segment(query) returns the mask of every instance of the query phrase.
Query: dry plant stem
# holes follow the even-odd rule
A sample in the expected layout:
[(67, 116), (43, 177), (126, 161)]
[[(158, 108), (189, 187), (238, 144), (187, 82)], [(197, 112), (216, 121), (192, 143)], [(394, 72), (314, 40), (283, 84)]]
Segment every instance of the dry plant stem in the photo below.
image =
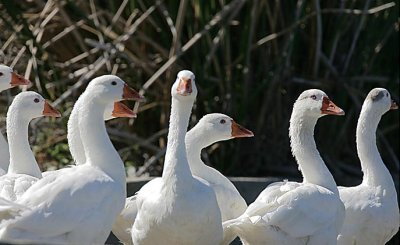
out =
[[(259, 39), (256, 43), (252, 48), (254, 49), (267, 43), (287, 33), (312, 17), (317, 14), (315, 11), (311, 13), (298, 20), (288, 27), (278, 32), (270, 34), (263, 38)], [(325, 9), (321, 10), (321, 14), (329, 14), (338, 13), (351, 14), (358, 15), (363, 14), (363, 16), (368, 15), (374, 14), (378, 12), (395, 6), (393, 2), (389, 3), (384, 5), (386, 6), (381, 6), (370, 9), (366, 11), (357, 10), (343, 9)]]
[(173, 36), (173, 44), (171, 49), (170, 52), (169, 58), (170, 58), (179, 51), (180, 51), (181, 47), (181, 41), (182, 29), (184, 25), (184, 20), (187, 9), (188, 1), (186, 0), (181, 0), (180, 3), (178, 11), (178, 14), (175, 23), (176, 36)]
[[(73, 26), (73, 22), (71, 20), (68, 15), (63, 8), (64, 8), (64, 5), (60, 5), (60, 3), (61, 2), (57, 1), (54, 3), (58, 6), (60, 13), (65, 21), (66, 22), (66, 26)], [(80, 48), (83, 52), (87, 52), (88, 51), (85, 46), (82, 38), (78, 31), (74, 28), (71, 31), (78, 44)], [(89, 56), (88, 58), (88, 62), (92, 62), (93, 61)]]
[(367, 16), (367, 10), (370, 4), (371, 0), (366, 0), (364, 7), (363, 15), (362, 15), (357, 29), (356, 30), (354, 34), (352, 43), (350, 49), (346, 58), (345, 64), (343, 69), (342, 74), (346, 74), (348, 68), (356, 45), (361, 31), (363, 28), (365, 24)]
[(316, 42), (315, 53), (313, 69), (313, 76), (316, 77), (317, 77), (319, 68), (321, 50), (323, 34), (322, 31), (322, 24), (321, 13), (320, 4), (319, 0), (314, 0), (316, 16)]
[[(211, 28), (220, 23), (231, 11), (240, 9), (243, 4), (246, 0), (235, 0), (230, 3), (223, 8), (220, 12), (215, 15), (213, 19), (208, 22), (201, 32), (196, 33), (182, 48), (180, 52), (169, 58), (167, 62), (162, 65), (146, 82), (140, 91), (140, 94), (145, 94), (145, 92), (170, 66), (175, 63), (178, 58), (182, 55), (190, 48), (199, 40), (200, 40), (202, 36), (209, 32)], [(134, 112), (137, 112), (138, 108), (138, 103), (136, 103), (134, 108)]]

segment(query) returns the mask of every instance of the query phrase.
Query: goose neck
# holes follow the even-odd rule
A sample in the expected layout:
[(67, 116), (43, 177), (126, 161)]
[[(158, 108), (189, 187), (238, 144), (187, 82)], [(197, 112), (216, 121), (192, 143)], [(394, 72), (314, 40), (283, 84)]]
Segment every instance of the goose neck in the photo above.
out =
[(125, 171), (123, 163), (108, 136), (104, 122), (103, 115), (106, 105), (105, 103), (99, 103), (95, 96), (91, 95), (92, 96), (85, 96), (82, 100), (78, 121), (79, 123), (82, 143), (85, 151), (85, 155), (87, 160), (85, 164), (90, 164), (99, 168), (116, 181), (119, 181), (125, 188)]
[[(182, 102), (177, 100), (176, 98), (172, 97), (171, 113), (169, 125), (169, 130), (167, 140), (168, 140), (164, 166), (162, 177), (165, 182), (170, 183), (174, 186), (186, 186), (188, 182), (193, 178), (188, 163), (185, 142), (185, 137), (191, 112), (192, 107), (194, 101), (186, 101)], [(180, 185), (175, 182), (184, 182)]]
[(356, 136), (357, 152), (361, 163), (361, 167), (364, 174), (363, 179), (363, 183), (373, 186), (380, 186), (378, 185), (388, 186), (388, 185), (392, 186), (393, 184), (392, 178), (381, 157), (376, 144), (376, 131), (381, 117), (382, 116), (372, 111), (364, 108), (361, 112), (357, 126)]
[(289, 132), (291, 143), (292, 152), (299, 166), (299, 169), (302, 173), (304, 179), (304, 183), (309, 183), (318, 185), (326, 188), (335, 193), (338, 193), (337, 186), (331, 174), (326, 166), (317, 149), (314, 138), (314, 129), (318, 119), (314, 117), (298, 114), (295, 111), (292, 115), (290, 122), (290, 127)]
[(8, 173), (19, 174), (25, 174), (30, 175), (34, 177), (40, 178), (42, 177), (40, 169), (33, 154), (29, 144), (28, 137), (28, 131), (29, 123), (31, 119), (25, 116), (19, 111), (14, 107), (10, 107), (7, 116), (7, 130), (9, 146), (10, 154), (10, 163)]
[(85, 152), (84, 147), (81, 140), (81, 136), (79, 130), (78, 118), (79, 116), (80, 100), (78, 99), (74, 106), (68, 121), (68, 126), (67, 135), (69, 148), (74, 161), (76, 165), (82, 164), (86, 162)]
[(186, 149), (189, 165), (193, 175), (199, 175), (199, 173), (205, 166), (205, 165), (201, 158), (201, 150), (212, 144), (207, 138), (207, 135), (198, 130), (198, 125), (196, 125), (193, 129), (189, 131), (186, 135), (185, 141), (186, 145)]

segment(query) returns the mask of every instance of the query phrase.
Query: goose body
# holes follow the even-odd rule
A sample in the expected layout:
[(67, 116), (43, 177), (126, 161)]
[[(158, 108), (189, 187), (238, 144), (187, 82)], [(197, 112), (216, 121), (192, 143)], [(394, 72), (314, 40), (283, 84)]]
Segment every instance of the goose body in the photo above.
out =
[[(20, 75), (15, 72), (14, 72), (12, 68), (5, 65), (0, 65), (0, 92), (11, 88), (20, 85), (29, 85), (30, 81), (24, 78)], [(9, 152), (9, 147), (7, 142), (2, 134), (0, 132), (0, 176), (5, 174), (6, 173), (7, 173), (9, 162), (10, 157)]]
[(305, 91), (301, 94), (295, 103), (290, 121), (289, 133), (291, 141), (292, 152), (296, 159), (304, 179), (302, 183), (285, 181), (271, 184), (265, 189), (240, 217), (223, 223), (224, 229), (224, 244), (228, 244), (238, 235), (244, 244), (259, 245), (263, 244), (290, 245), (325, 245), (336, 244), (336, 237), (341, 227), (344, 216), (344, 208), (339, 196), (335, 181), (320, 156), (315, 144), (313, 137), (314, 128), (318, 118), (325, 114), (343, 115), (343, 111), (332, 103), (323, 91), (313, 89)]
[[(253, 133), (236, 123), (233, 119), (226, 115), (218, 113), (212, 113), (204, 116), (185, 136), (186, 148), (187, 155), (190, 168), (194, 176), (199, 177), (206, 182), (214, 190), (223, 221), (237, 217), (243, 213), (246, 209), (247, 205), (245, 201), (233, 184), (223, 175), (219, 171), (204, 164), (201, 158), (201, 150), (216, 142), (241, 137), (252, 137)], [(137, 215), (136, 194), (126, 199), (125, 207), (114, 223), (112, 231), (124, 244), (132, 244), (130, 230)], [(152, 180), (144, 186), (150, 193), (152, 186), (160, 185), (160, 177)]]
[(79, 124), (82, 128), (81, 135), (86, 157), (86, 163), (80, 165), (59, 170), (57, 174), (51, 174), (39, 180), (18, 199), (16, 203), (29, 207), (29, 210), (22, 212), (20, 216), (3, 222), (0, 226), (0, 237), (1, 241), (26, 242), (40, 244), (104, 244), (111, 229), (112, 224), (115, 218), (121, 211), (124, 205), (126, 194), (125, 171), (122, 161), (112, 144), (106, 132), (103, 115), (105, 108), (109, 104), (122, 99), (134, 99), (132, 94), (137, 93), (130, 89), (132, 92), (129, 96), (122, 90), (128, 86), (119, 77), (108, 75), (96, 78), (90, 82), (84, 93), (78, 99), (82, 101), (80, 111)]
[(206, 184), (191, 174), (186, 154), (185, 142), (185, 136), (191, 111), (197, 92), (194, 81), (194, 74), (189, 71), (180, 71), (171, 91), (172, 100), (170, 121), (166, 154), (163, 173), (161, 178), (154, 182), (150, 193), (147, 188), (142, 188), (137, 195), (138, 214), (132, 228), (132, 240), (134, 244), (208, 244), (212, 245), (219, 244), (222, 240), (222, 232), (221, 217), (214, 191)]
[(60, 113), (49, 105), (39, 93), (28, 91), (30, 92), (21, 92), (15, 97), (7, 113), (7, 131), (9, 136), (10, 150), (10, 164), (7, 175), (0, 176), (0, 197), (13, 201), (20, 197), (32, 184), (42, 177), (41, 172), (34, 156), (30, 148), (28, 137), (28, 129), (30, 121), (35, 118), (43, 116), (52, 116), (59, 117)]
[(339, 192), (346, 209), (346, 214), (343, 226), (338, 238), (338, 244), (359, 244), (382, 245), (389, 241), (397, 232), (399, 228), (400, 217), (396, 190), (393, 180), (382, 159), (376, 146), (376, 130), (382, 116), (390, 109), (397, 109), (397, 105), (392, 102), (389, 92), (385, 89), (375, 88), (368, 95), (363, 104), (357, 127), (356, 144), (357, 142), (357, 150), (361, 163), (362, 170), (364, 174), (362, 184), (352, 187), (339, 187)]

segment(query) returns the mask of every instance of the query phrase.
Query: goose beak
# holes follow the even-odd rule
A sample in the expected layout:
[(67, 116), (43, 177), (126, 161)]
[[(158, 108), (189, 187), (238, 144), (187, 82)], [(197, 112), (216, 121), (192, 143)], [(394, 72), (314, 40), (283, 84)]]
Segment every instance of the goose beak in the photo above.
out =
[(177, 89), (177, 93), (183, 96), (186, 96), (191, 94), (192, 92), (192, 83), (191, 79), (185, 78), (180, 78), (180, 80)]
[(322, 107), (321, 108), (321, 112), (322, 114), (331, 115), (345, 115), (345, 112), (339, 107), (332, 102), (329, 98), (325, 97), (323, 97)]
[(391, 105), (390, 110), (394, 110), (398, 109), (398, 105), (397, 104), (393, 99)]
[(115, 118), (125, 117), (132, 118), (136, 118), (137, 115), (130, 109), (124, 104), (121, 102), (115, 102), (114, 104), (114, 108), (112, 112), (112, 116)]
[(236, 123), (235, 121), (231, 120), (231, 136), (234, 138), (248, 137), (252, 137), (255, 135), (251, 131)]
[(13, 87), (20, 85), (29, 85), (31, 82), (30, 81), (26, 79), (22, 76), (14, 72), (10, 73), (12, 74), (11, 79), (10, 85)]
[(44, 108), (42, 114), (44, 116), (57, 117), (61, 117), (61, 113), (53, 107), (46, 101), (45, 100)]
[(136, 91), (130, 87), (126, 84), (124, 84), (123, 92), (122, 97), (122, 99), (129, 100), (134, 100), (140, 102), (142, 102), (146, 99)]

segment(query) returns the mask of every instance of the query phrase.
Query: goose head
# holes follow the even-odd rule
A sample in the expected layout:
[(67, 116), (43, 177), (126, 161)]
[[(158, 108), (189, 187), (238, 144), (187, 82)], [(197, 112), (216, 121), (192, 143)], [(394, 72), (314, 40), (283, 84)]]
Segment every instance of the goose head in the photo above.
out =
[(0, 91), (3, 91), (19, 85), (29, 85), (30, 81), (26, 79), (22, 76), (13, 71), (13, 69), (9, 67), (4, 65), (0, 65)]
[(107, 121), (115, 118), (126, 117), (131, 118), (135, 118), (138, 116), (132, 110), (123, 103), (119, 101), (120, 102), (116, 102), (108, 104), (107, 104), (106, 108), (104, 112), (104, 120)]
[(39, 94), (35, 92), (31, 91), (25, 91), (27, 92), (22, 92), (15, 96), (9, 111), (13, 111), (12, 108), (18, 107), (18, 112), (21, 112), (20, 115), (25, 117), (29, 120), (40, 117), (44, 116), (57, 117), (61, 116), (60, 112), (54, 108)]
[(230, 117), (226, 115), (218, 113), (211, 113), (213, 114), (208, 114), (204, 116), (199, 120), (198, 125), (202, 130), (202, 134), (204, 134), (214, 142), (219, 141), (228, 140), (233, 138), (248, 137), (252, 137), (255, 135), (251, 131), (245, 128), (237, 123)]
[(317, 118), (321, 117), (325, 115), (344, 115), (345, 113), (341, 108), (334, 104), (324, 92), (320, 90), (316, 89), (307, 90), (300, 94), (294, 105), (293, 110), (310, 117)]
[(367, 107), (371, 113), (372, 111), (380, 116), (381, 116), (390, 110), (398, 109), (398, 107), (395, 101), (391, 99), (391, 95), (390, 94), (386, 89), (382, 88), (375, 88), (370, 91), (365, 100), (364, 103), (363, 107)]
[(145, 98), (133, 89), (128, 86), (123, 80), (118, 77), (114, 75), (103, 75), (92, 80), (89, 84), (86, 90), (89, 94), (89, 91), (93, 97), (98, 103), (102, 103), (109, 107), (114, 102), (124, 100), (128, 100), (143, 101)]
[(193, 100), (196, 98), (197, 94), (197, 88), (195, 84), (195, 76), (191, 71), (187, 70), (181, 70), (177, 75), (176, 81), (174, 83), (171, 89), (171, 96), (174, 98), (182, 101)]

